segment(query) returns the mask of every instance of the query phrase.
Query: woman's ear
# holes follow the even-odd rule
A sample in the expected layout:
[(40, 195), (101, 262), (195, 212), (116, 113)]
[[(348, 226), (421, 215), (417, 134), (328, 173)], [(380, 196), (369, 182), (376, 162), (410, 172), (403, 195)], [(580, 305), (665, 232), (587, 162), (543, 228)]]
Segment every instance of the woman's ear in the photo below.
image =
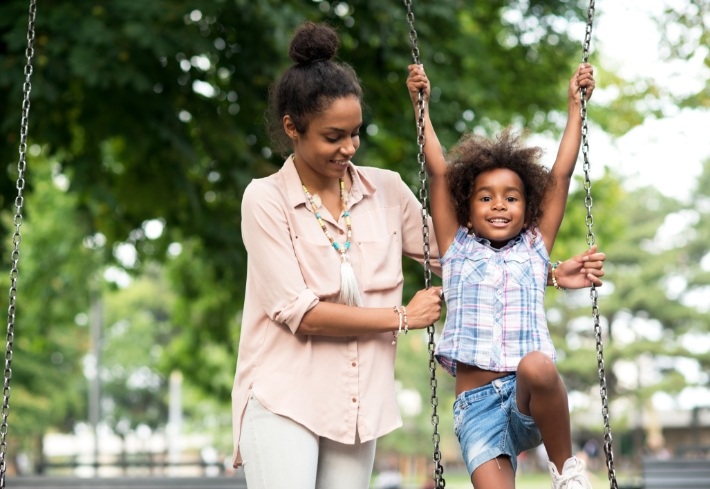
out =
[(285, 132), (289, 138), (295, 141), (298, 136), (298, 132), (295, 123), (289, 115), (285, 115), (282, 120), (283, 126)]

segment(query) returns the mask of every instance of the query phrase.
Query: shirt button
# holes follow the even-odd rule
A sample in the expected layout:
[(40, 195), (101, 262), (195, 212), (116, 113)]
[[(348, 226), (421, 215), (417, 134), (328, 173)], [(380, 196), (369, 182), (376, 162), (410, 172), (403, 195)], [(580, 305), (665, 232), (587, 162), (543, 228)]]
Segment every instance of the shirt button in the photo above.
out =
[(352, 362), (352, 367), (356, 367), (357, 363), (356, 365), (356, 362)]
[(344, 234), (344, 232), (341, 228), (341, 230), (339, 230), (339, 234), (342, 235)]
[(355, 403), (357, 402), (357, 399), (356, 398), (352, 398), (352, 402)]

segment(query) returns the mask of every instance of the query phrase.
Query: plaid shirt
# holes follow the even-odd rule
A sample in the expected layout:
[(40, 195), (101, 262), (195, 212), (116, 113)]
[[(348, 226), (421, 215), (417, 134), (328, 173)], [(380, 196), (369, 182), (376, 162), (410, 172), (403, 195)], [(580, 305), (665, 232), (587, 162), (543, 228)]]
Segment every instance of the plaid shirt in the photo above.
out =
[(461, 227), (451, 245), (440, 261), (443, 267), (443, 284), (447, 306), (445, 326), (436, 348), (436, 358), (448, 372), (456, 376), (456, 361), (493, 371), (515, 371), (519, 362), (527, 353), (537, 350), (544, 352), (555, 361), (556, 355), (547, 327), (544, 305), (544, 296), (547, 283), (549, 256), (539, 233), (525, 230), (501, 249), (492, 248), (488, 240), (471, 235), (465, 227)]

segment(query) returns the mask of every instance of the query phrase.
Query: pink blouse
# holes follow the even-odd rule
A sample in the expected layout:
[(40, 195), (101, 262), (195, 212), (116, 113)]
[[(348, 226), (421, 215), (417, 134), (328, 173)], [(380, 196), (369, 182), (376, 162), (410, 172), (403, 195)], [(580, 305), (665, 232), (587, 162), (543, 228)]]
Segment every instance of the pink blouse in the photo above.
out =
[[(242, 464), (238, 448), (243, 414), (249, 397), (253, 395), (270, 411), (292, 419), (318, 435), (343, 443), (354, 443), (357, 435), (362, 442), (374, 439), (400, 427), (401, 421), (395, 395), (394, 372), (395, 348), (391, 332), (348, 337), (304, 336), (295, 334), (305, 313), (322, 301), (337, 301), (340, 287), (340, 258), (329, 242), (307, 202), (292, 159), (288, 158), (281, 169), (273, 175), (252, 181), (245, 191), (242, 202), (242, 236), (248, 255), (246, 289), (236, 372), (232, 394), (233, 414), (234, 466)], [(360, 287), (365, 307), (391, 307), (402, 303), (402, 255), (423, 261), (422, 221), (420, 202), (395, 171), (349, 165), (353, 180), (349, 201), (353, 241), (348, 253)], [(330, 234), (343, 243), (346, 230), (343, 220), (336, 222), (324, 207), (319, 210)], [(432, 271), (439, 274), (438, 253), (432, 232), (431, 243)]]

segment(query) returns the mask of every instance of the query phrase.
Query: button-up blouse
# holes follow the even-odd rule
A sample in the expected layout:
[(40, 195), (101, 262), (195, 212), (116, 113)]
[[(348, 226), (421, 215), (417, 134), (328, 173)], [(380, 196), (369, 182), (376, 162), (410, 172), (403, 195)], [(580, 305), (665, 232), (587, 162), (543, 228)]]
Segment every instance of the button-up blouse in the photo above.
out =
[[(305, 196), (291, 157), (276, 174), (250, 182), (242, 199), (242, 235), (248, 258), (245, 298), (235, 379), (232, 393), (233, 415), (234, 465), (240, 464), (239, 443), (243, 414), (249, 397), (254, 395), (271, 412), (290, 418), (318, 435), (343, 443), (372, 440), (400, 427), (401, 421), (395, 395), (394, 371), (395, 351), (392, 332), (343, 337), (333, 337), (296, 334), (304, 315), (320, 301), (338, 302), (340, 283), (340, 258), (321, 228)], [(352, 185), (348, 200), (352, 232), (351, 245), (348, 252), (363, 298), (364, 307), (391, 307), (401, 304), (403, 283), (402, 255), (423, 262), (422, 214), (419, 200), (395, 171), (351, 165)], [(320, 213), (330, 235), (343, 242), (346, 232), (345, 221), (321, 208)], [(438, 253), (432, 234), (431, 243), (432, 271), (439, 274)]]

